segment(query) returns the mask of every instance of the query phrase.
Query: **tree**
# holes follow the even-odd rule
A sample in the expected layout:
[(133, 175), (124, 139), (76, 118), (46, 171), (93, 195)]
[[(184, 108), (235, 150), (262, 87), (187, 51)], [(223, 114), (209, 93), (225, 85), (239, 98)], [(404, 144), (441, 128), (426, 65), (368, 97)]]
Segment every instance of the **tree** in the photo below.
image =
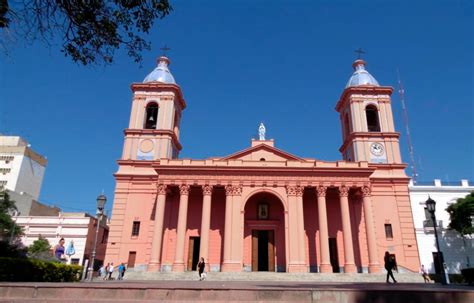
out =
[(111, 0), (107, 1), (93, 0), (30, 0), (16, 1), (0, 0), (0, 31), (8, 30), (29, 42), (39, 39), (49, 45), (53, 43), (55, 37), (59, 37), (62, 43), (62, 51), (66, 56), (70, 56), (74, 62), (79, 62), (84, 65), (93, 64), (112, 64), (115, 51), (122, 47), (126, 48), (127, 54), (137, 62), (141, 62), (142, 58), (141, 51), (150, 49), (151, 43), (141, 36), (148, 33), (157, 17), (162, 19), (173, 10), (168, 0)]
[(28, 254), (35, 254), (39, 253), (48, 252), (49, 253), (51, 249), (51, 246), (48, 240), (40, 235), (38, 239), (33, 242), (28, 248)]
[(474, 233), (474, 229), (472, 219), (474, 216), (474, 191), (465, 197), (457, 199), (456, 203), (452, 204), (446, 209), (450, 216), (450, 221), (449, 228), (453, 229), (459, 232), (463, 236), (470, 235)]
[(12, 241), (12, 239), (22, 234), (22, 230), (12, 219), (10, 214), (15, 211), (18, 211), (15, 205), (15, 201), (11, 200), (6, 190), (0, 192), (0, 240), (6, 241), (7, 240)]
[(48, 240), (40, 235), (38, 239), (33, 242), (28, 248), (27, 251), (28, 251), (27, 255), (29, 258), (41, 260), (43, 261), (58, 262), (58, 261), (52, 254), (51, 250), (51, 246)]
[[(449, 205), (446, 210), (450, 216), (450, 223), (448, 227), (455, 230), (461, 234), (463, 240), (463, 244), (466, 249), (466, 237), (472, 235), (474, 232), (473, 222), (474, 214), (474, 191), (465, 197), (457, 199), (456, 203)], [(466, 261), (467, 267), (470, 267), (470, 262), (468, 253), (466, 255)]]
[(24, 256), (24, 250), (22, 246), (21, 241), (18, 241), (18, 236), (23, 234), (21, 227), (16, 224), (12, 219), (10, 213), (16, 211), (17, 209), (13, 200), (12, 201), (6, 191), (0, 191), (0, 256), (7, 257), (19, 257)]

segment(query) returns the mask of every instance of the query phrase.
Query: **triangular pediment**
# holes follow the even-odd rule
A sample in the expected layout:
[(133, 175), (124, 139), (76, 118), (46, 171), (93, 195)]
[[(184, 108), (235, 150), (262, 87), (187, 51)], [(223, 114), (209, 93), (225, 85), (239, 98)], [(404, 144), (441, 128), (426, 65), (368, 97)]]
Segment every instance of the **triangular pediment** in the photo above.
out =
[(220, 160), (232, 160), (255, 161), (291, 161), (306, 162), (303, 158), (298, 157), (279, 149), (269, 145), (262, 143), (240, 151), (230, 155), (226, 157), (221, 158)]

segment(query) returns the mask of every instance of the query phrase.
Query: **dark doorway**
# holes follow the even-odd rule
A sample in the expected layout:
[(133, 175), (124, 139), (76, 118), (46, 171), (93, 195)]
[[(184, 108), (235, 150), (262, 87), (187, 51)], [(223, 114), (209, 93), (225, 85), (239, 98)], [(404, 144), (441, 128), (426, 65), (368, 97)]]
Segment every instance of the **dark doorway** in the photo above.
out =
[(136, 252), (134, 251), (130, 251), (129, 253), (127, 265), (127, 268), (133, 268), (135, 264), (136, 256)]
[(268, 231), (259, 231), (258, 240), (258, 271), (267, 271), (269, 270), (268, 265), (269, 256), (268, 255)]
[(335, 238), (328, 238), (329, 242), (330, 258), (331, 265), (334, 273), (340, 272), (338, 256), (337, 241), (337, 239)]
[(187, 267), (188, 271), (192, 271), (196, 270), (197, 264), (199, 260), (200, 242), (200, 237), (190, 237), (189, 243), (188, 258), (188, 265)]
[(274, 241), (274, 230), (252, 230), (252, 271), (275, 271), (275, 264)]
[(440, 274), (441, 272), (441, 266), (444, 262), (444, 260), (443, 256), (441, 252), (432, 252), (433, 260), (435, 271), (436, 274)]

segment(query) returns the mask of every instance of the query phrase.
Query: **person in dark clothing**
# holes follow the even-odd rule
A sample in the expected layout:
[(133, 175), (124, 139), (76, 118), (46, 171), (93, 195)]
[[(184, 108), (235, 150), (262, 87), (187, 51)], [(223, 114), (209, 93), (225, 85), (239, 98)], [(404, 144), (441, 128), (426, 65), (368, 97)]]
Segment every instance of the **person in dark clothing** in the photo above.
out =
[(199, 274), (200, 281), (204, 280), (204, 275), (203, 275), (205, 267), (205, 262), (203, 257), (201, 257), (200, 260), (197, 265)]
[(386, 283), (390, 283), (389, 281), (389, 277), (391, 277), (394, 283), (397, 283), (393, 275), (392, 269), (396, 269), (396, 263), (394, 257), (390, 255), (391, 254), (387, 251), (385, 252), (384, 261), (384, 266), (387, 271), (386, 282)]

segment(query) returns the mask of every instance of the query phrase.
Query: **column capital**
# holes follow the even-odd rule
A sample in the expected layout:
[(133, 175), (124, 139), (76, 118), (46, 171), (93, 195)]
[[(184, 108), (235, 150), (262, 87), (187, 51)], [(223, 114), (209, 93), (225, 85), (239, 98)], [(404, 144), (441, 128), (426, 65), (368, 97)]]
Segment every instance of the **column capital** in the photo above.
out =
[(371, 195), (371, 188), (368, 186), (363, 186), (361, 189), (361, 190), (363, 197), (370, 197)]
[(166, 195), (167, 191), (167, 185), (162, 184), (158, 184), (157, 189), (158, 191), (158, 195)]
[(327, 192), (327, 187), (325, 186), (320, 186), (316, 187), (316, 192), (318, 197), (325, 197)]
[(348, 197), (349, 193), (349, 188), (345, 186), (342, 186), (338, 188), (340, 198), (341, 197)]
[(304, 188), (305, 187), (299, 186), (286, 186), (286, 189), (288, 196), (296, 196), (301, 197), (303, 196)]
[(233, 186), (233, 190), (232, 193), (234, 196), (238, 196), (242, 195), (242, 185), (237, 185), (239, 186)]
[(226, 184), (225, 189), (226, 196), (230, 196), (233, 195), (234, 187), (231, 185), (227, 185)]
[(208, 195), (212, 195), (213, 187), (212, 185), (203, 185), (202, 187), (203, 191), (203, 195), (205, 196)]
[(180, 194), (181, 195), (189, 195), (190, 189), (190, 185), (189, 185), (184, 184), (179, 186)]

